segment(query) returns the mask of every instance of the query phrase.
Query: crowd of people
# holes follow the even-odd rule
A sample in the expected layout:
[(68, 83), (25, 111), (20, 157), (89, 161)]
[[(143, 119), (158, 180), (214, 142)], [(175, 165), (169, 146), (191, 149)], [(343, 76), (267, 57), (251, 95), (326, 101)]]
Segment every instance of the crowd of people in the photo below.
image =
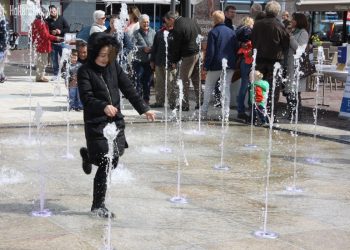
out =
[[(112, 215), (105, 206), (104, 202), (107, 188), (108, 161), (106, 157), (108, 146), (103, 134), (103, 129), (107, 123), (114, 122), (118, 130), (113, 159), (114, 168), (127, 145), (124, 133), (125, 126), (120, 103), (122, 96), (129, 100), (139, 114), (143, 114), (152, 122), (155, 118), (155, 113), (149, 108), (160, 108), (166, 105), (171, 109), (193, 110), (201, 108), (201, 116), (206, 120), (212, 97), (216, 100), (216, 106), (223, 105), (224, 116), (227, 120), (230, 112), (231, 86), (235, 80), (240, 79), (240, 86), (237, 96), (237, 118), (248, 121), (253, 117), (257, 124), (264, 125), (270, 122), (278, 122), (277, 118), (270, 116), (272, 103), (278, 108), (277, 102), (282, 90), (288, 101), (287, 109), (291, 119), (295, 116), (297, 104), (301, 92), (305, 90), (305, 79), (296, 82), (295, 61), (294, 56), (298, 47), (307, 45), (309, 38), (307, 17), (301, 13), (294, 13), (290, 16), (285, 11), (280, 19), (281, 5), (273, 0), (267, 3), (264, 10), (261, 5), (254, 3), (251, 7), (250, 15), (242, 18), (236, 27), (233, 22), (237, 8), (231, 5), (227, 6), (224, 11), (214, 9), (210, 14), (214, 27), (208, 32), (203, 68), (206, 73), (204, 95), (200, 76), (201, 30), (194, 19), (183, 17), (175, 11), (168, 11), (163, 18), (164, 24), (160, 30), (156, 31), (151, 28), (149, 16), (140, 12), (135, 6), (129, 7), (129, 21), (122, 31), (118, 15), (111, 16), (107, 28), (105, 11), (97, 10), (93, 13), (93, 20), (87, 41), (69, 41), (77, 47), (71, 50), (70, 56), (60, 69), (59, 59), (62, 55), (62, 43), (64, 36), (69, 30), (69, 25), (63, 17), (58, 15), (57, 7), (52, 4), (49, 8), (49, 17), (44, 11), (38, 15), (32, 24), (32, 39), (37, 53), (36, 74), (36, 82), (46, 82), (50, 81), (44, 74), (50, 53), (54, 79), (58, 78), (61, 71), (69, 92), (69, 105), (71, 110), (79, 111), (84, 110), (86, 146), (79, 150), (83, 160), (83, 169), (86, 174), (91, 174), (92, 164), (98, 166), (94, 181), (93, 201), (91, 211), (102, 217)], [(6, 48), (1, 39), (4, 34), (0, 20), (0, 81), (4, 80), (2, 56)], [(181, 79), (183, 86), (183, 97), (181, 105), (178, 101), (177, 78)], [(282, 78), (273, 79), (275, 62), (281, 63)], [(190, 87), (192, 83), (195, 94), (195, 107), (190, 107)], [(150, 104), (151, 83), (155, 89), (155, 103)], [(256, 49), (255, 68), (253, 69), (253, 49)], [(272, 96), (273, 80), (277, 85)], [(223, 66), (222, 60), (227, 59), (227, 65)], [(0, 8), (0, 17), (4, 14)], [(168, 91), (165, 97), (165, 85)], [(245, 102), (248, 96), (248, 108)]]

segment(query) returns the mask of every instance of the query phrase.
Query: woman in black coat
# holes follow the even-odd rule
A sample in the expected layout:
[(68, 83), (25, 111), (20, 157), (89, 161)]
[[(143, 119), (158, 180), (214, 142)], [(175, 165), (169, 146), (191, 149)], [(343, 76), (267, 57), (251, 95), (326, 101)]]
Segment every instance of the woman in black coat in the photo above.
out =
[[(140, 114), (145, 114), (148, 120), (154, 121), (155, 115), (144, 102), (136, 92), (131, 82), (118, 64), (115, 58), (119, 48), (119, 45), (114, 38), (103, 32), (98, 32), (91, 35), (88, 42), (88, 62), (81, 67), (78, 72), (78, 85), (80, 97), (84, 107), (84, 114), (85, 134), (87, 146), (80, 149), (80, 153), (83, 159), (83, 169), (86, 174), (91, 174), (92, 164), (99, 166), (94, 179), (93, 200), (91, 211), (98, 216), (103, 217), (108, 217), (108, 211), (104, 204), (107, 187), (108, 161), (106, 155), (108, 152), (108, 143), (103, 134), (104, 127), (109, 123), (114, 122), (119, 132), (114, 142), (113, 168), (117, 167), (118, 159), (123, 153), (127, 145), (124, 132), (125, 124), (120, 105), (120, 90), (138, 112)], [(111, 214), (112, 218), (115, 215)]]

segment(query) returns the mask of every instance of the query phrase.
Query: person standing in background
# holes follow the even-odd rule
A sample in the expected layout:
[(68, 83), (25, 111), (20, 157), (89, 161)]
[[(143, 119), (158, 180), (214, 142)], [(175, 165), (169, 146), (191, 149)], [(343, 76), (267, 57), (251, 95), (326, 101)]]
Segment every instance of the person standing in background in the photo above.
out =
[(50, 81), (45, 77), (45, 68), (47, 64), (48, 60), (48, 55), (52, 50), (51, 41), (57, 43), (63, 40), (63, 38), (56, 36), (50, 34), (48, 26), (44, 19), (45, 14), (42, 12), (36, 16), (36, 18), (32, 24), (32, 41), (36, 49), (37, 54), (36, 71), (36, 82), (46, 82)]
[(201, 112), (204, 120), (207, 116), (208, 108), (213, 89), (218, 78), (223, 79), (223, 72), (222, 59), (227, 59), (226, 82), (221, 86), (225, 86), (224, 115), (224, 119), (228, 119), (230, 110), (230, 99), (231, 95), (230, 91), (231, 79), (233, 75), (236, 62), (236, 55), (238, 47), (237, 39), (234, 31), (228, 28), (224, 23), (225, 17), (222, 11), (217, 10), (213, 12), (212, 16), (214, 27), (208, 34), (207, 47), (204, 68), (207, 73), (205, 85), (204, 98)]
[(193, 19), (185, 17), (179, 16), (177, 12), (169, 11), (165, 16), (164, 20), (168, 26), (173, 26), (173, 37), (174, 35), (173, 47), (171, 55), (172, 64), (172, 68), (175, 69), (178, 62), (182, 60), (180, 67), (180, 77), (183, 83), (183, 87), (184, 95), (182, 106), (182, 111), (189, 111), (190, 107), (189, 98), (190, 81), (191, 79), (194, 88), (196, 100), (196, 104), (195, 109), (198, 109), (201, 104), (202, 98), (203, 97), (199, 97), (199, 88), (201, 88), (200, 80), (199, 75), (199, 48), (197, 42), (197, 38), (201, 33), (200, 27), (198, 25)]
[(254, 20), (250, 17), (247, 16), (242, 19), (241, 24), (237, 29), (236, 33), (238, 41), (239, 46), (238, 55), (239, 59), (236, 64), (239, 64), (241, 76), (241, 82), (240, 87), (237, 98), (237, 111), (238, 113), (237, 118), (247, 121), (249, 117), (248, 116), (245, 111), (245, 100), (248, 87), (250, 83), (249, 78), (249, 73), (250, 73), (253, 60), (252, 53), (253, 55), (252, 48), (251, 37), (252, 29), (254, 24)]
[[(284, 26), (278, 18), (281, 8), (280, 4), (276, 1), (272, 0), (267, 3), (265, 9), (266, 16), (263, 18), (255, 21), (251, 36), (253, 47), (257, 49), (256, 64), (256, 70), (258, 70), (262, 73), (264, 78), (269, 84), (270, 88), (267, 106), (267, 113), (271, 113), (272, 102), (274, 102), (275, 112), (276, 113), (280, 93), (281, 79), (277, 79), (275, 89), (274, 95), (272, 98), (272, 88), (274, 65), (276, 62), (283, 63), (283, 57), (284, 53), (289, 47), (289, 35)], [(274, 118), (273, 123), (279, 122)]]
[(90, 35), (96, 32), (104, 32), (107, 28), (105, 26), (105, 21), (106, 19), (105, 12), (101, 10), (96, 10), (95, 12), (94, 10), (93, 17), (94, 23), (92, 25), (90, 31)]
[[(51, 5), (50, 4), (49, 9), (50, 14), (46, 21), (48, 25), (50, 34), (57, 37), (64, 37), (65, 33), (69, 33), (69, 26), (67, 22), (64, 18), (63, 16), (59, 16), (58, 13), (57, 8), (55, 5)], [(53, 70), (54, 77), (50, 80), (57, 80), (58, 78), (59, 66), (59, 59), (62, 55), (62, 47), (61, 43), (53, 41), (52, 45), (51, 62), (52, 62)]]
[(145, 102), (149, 105), (150, 95), (150, 84), (152, 76), (152, 70), (150, 64), (150, 60), (151, 54), (155, 33), (153, 29), (149, 27), (149, 15), (143, 14), (139, 17), (140, 29), (136, 30), (133, 35), (134, 43), (137, 48), (137, 50), (133, 64), (133, 67), (135, 71), (136, 83), (136, 89), (140, 96), (142, 96)]
[(140, 29), (139, 18), (141, 16), (141, 12), (139, 10), (136, 6), (131, 6), (128, 10), (129, 18), (129, 22), (125, 30), (126, 33), (132, 38), (133, 35), (136, 30)]
[(232, 5), (227, 5), (229, 6), (226, 6), (224, 11), (225, 17), (225, 25), (229, 28), (233, 30), (235, 30), (235, 26), (233, 24), (233, 20), (236, 14), (236, 7)]
[[(167, 72), (167, 91), (170, 109), (175, 109), (176, 105), (176, 95), (175, 91), (176, 85), (176, 69), (169, 67), (169, 63), (171, 60), (170, 56), (171, 54), (173, 43), (173, 36), (172, 31), (173, 27), (166, 25), (156, 33), (153, 44), (151, 55), (151, 67), (155, 72), (155, 80), (156, 102), (150, 105), (151, 108), (155, 108), (164, 107), (165, 99), (165, 78)], [(169, 32), (167, 38), (168, 48), (166, 46), (164, 39), (164, 32)], [(166, 71), (166, 57), (168, 55), (168, 68)], [(168, 54), (166, 55), (166, 48), (168, 50)]]
[[(225, 22), (226, 27), (230, 28), (231, 30), (235, 30), (235, 26), (233, 24), (233, 20), (236, 14), (236, 7), (232, 5), (227, 5), (224, 12), (225, 18)], [(219, 78), (215, 85), (214, 92), (215, 101), (214, 102), (214, 107), (221, 107), (221, 96), (220, 85)]]
[(8, 46), (8, 35), (6, 27), (7, 23), (6, 21), (4, 8), (0, 5), (0, 83), (4, 83), (4, 82), (6, 79), (4, 72), (5, 62)]

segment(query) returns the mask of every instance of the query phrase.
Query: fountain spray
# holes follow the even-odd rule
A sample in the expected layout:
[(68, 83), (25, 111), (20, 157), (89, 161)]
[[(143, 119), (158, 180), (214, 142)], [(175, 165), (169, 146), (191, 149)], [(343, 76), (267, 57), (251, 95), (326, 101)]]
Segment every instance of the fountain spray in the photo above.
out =
[[(245, 147), (251, 148), (255, 148), (257, 147), (253, 142), (253, 138), (254, 120), (254, 115), (255, 103), (255, 88), (252, 88), (253, 96), (253, 100), (251, 104), (251, 118), (250, 135), (250, 142), (249, 144), (245, 144)], [(252, 75), (253, 77), (251, 81), (251, 85), (253, 82), (254, 84), (255, 78), (256, 63), (257, 49), (253, 49), (253, 54), (252, 71)]]
[[(319, 91), (320, 77), (324, 61), (325, 57), (324, 55), (324, 51), (322, 46), (319, 46), (318, 48), (317, 61), (319, 66), (317, 69), (316, 84), (316, 88), (315, 105), (313, 111), (314, 122), (313, 137), (313, 145), (316, 145), (317, 127), (318, 115), (319, 95)], [(307, 162), (313, 164), (318, 164), (321, 162), (320, 159), (315, 157), (313, 152), (313, 154), (312, 157), (306, 159)]]
[(44, 169), (42, 159), (41, 159), (43, 155), (42, 152), (41, 137), (40, 130), (42, 126), (41, 121), (41, 117), (42, 119), (43, 112), (42, 108), (38, 102), (37, 105), (35, 112), (34, 119), (34, 124), (35, 122), (37, 128), (36, 131), (36, 137), (37, 143), (39, 147), (38, 151), (39, 153), (39, 159), (38, 161), (40, 165), (39, 169), (40, 181), (40, 210), (38, 211), (32, 211), (32, 215), (36, 217), (48, 217), (52, 215), (52, 213), (49, 209), (45, 209), (45, 187), (46, 181), (45, 183)]
[[(267, 231), (268, 206), (268, 197), (269, 181), (271, 166), (272, 141), (273, 120), (274, 114), (274, 102), (272, 101), (270, 118), (268, 116), (269, 122), (269, 142), (268, 146), (267, 165), (266, 183), (265, 186), (265, 202), (264, 219), (263, 230), (258, 230), (253, 232), (253, 235), (257, 237), (257, 238), (261, 238), (274, 239), (278, 237), (277, 233), (271, 231)], [(278, 77), (281, 77), (281, 67), (280, 63), (276, 62), (274, 65), (273, 77), (272, 88), (272, 95), (272, 99), (275, 93), (276, 82)]]
[(201, 130), (201, 109), (202, 91), (201, 76), (202, 58), (201, 47), (203, 38), (204, 38), (203, 36), (199, 34), (196, 39), (196, 42), (198, 46), (199, 51), (198, 53), (199, 57), (198, 61), (199, 83), (198, 98), (199, 102), (198, 119), (198, 131), (200, 134)]
[[(37, 14), (41, 13), (40, 3), (36, 2), (36, 4), (29, 0), (27, 0), (27, 6), (28, 10), (32, 10), (33, 11), (28, 11), (27, 16), (24, 21), (25, 21), (25, 25), (24, 26), (28, 28), (29, 53), (29, 69), (30, 79), (29, 100), (29, 124), (28, 129), (29, 127), (28, 135), (28, 139), (31, 144), (32, 138), (32, 133), (31, 129), (32, 123), (31, 125), (32, 119), (31, 115), (32, 111), (32, 88), (33, 82), (32, 75), (33, 57), (32, 59), (33, 52), (32, 31), (32, 25), (31, 25), (35, 19)], [(34, 48), (36, 48), (36, 44), (34, 44)], [(35, 61), (36, 61), (36, 56), (34, 57)]]
[[(108, 160), (108, 167), (106, 168), (107, 174), (107, 185), (106, 202), (109, 203), (111, 199), (111, 194), (110, 190), (111, 182), (111, 175), (113, 167), (114, 150), (115, 144), (114, 146), (114, 141), (115, 141), (119, 132), (119, 131), (114, 122), (110, 123), (108, 123), (103, 130), (104, 137), (107, 139), (108, 143), (108, 152), (106, 156), (107, 156)], [(108, 215), (108, 223), (106, 229), (105, 241), (104, 246), (106, 250), (112, 250), (113, 248), (111, 245), (111, 213), (109, 210)], [(118, 150), (118, 148), (116, 145), (116, 149)]]
[(306, 45), (298, 47), (294, 56), (294, 66), (295, 72), (294, 70), (293, 89), (292, 91), (295, 93), (296, 100), (295, 113), (295, 119), (294, 140), (294, 154), (293, 181), (293, 185), (291, 186), (286, 187), (286, 191), (293, 193), (293, 194), (302, 192), (303, 190), (300, 188), (296, 187), (296, 182), (297, 174), (296, 169), (297, 149), (298, 127), (298, 122), (299, 114), (298, 116), (299, 104), (298, 92), (299, 90), (299, 84), (301, 72), (300, 71), (300, 60), (302, 55), (305, 51)]
[(165, 118), (165, 128), (164, 143), (164, 147), (161, 147), (160, 150), (162, 152), (170, 153), (173, 151), (168, 147), (167, 147), (168, 127), (168, 114), (167, 110), (168, 106), (168, 39), (169, 31), (165, 30), (164, 29), (163, 36), (164, 34), (165, 50), (166, 53), (165, 58), (165, 102), (164, 106)]
[[(65, 79), (67, 90), (67, 100), (66, 117), (65, 117), (67, 125), (66, 126), (66, 153), (63, 157), (63, 158), (70, 159), (74, 159), (74, 155), (70, 153), (70, 126), (69, 107), (70, 100), (69, 89), (69, 81), (70, 75), (71, 63), (69, 57), (71, 50), (66, 48), (63, 48), (63, 50), (60, 65), (62, 64), (59, 69), (59, 77), (64, 62), (66, 62), (66, 70)], [(58, 85), (57, 82), (56, 85)]]
[(221, 147), (221, 161), (219, 164), (215, 164), (214, 169), (219, 170), (223, 170), (227, 171), (231, 168), (229, 166), (224, 164), (223, 161), (224, 148), (225, 130), (225, 124), (228, 124), (229, 118), (229, 109), (225, 106), (230, 104), (225, 102), (226, 90), (226, 79), (227, 59), (225, 58), (222, 59), (223, 76), (221, 79), (221, 93), (222, 91), (221, 100), (221, 104), (222, 108), (221, 109), (222, 113), (221, 126), (221, 135), (222, 135), (220, 147)]
[[(183, 91), (183, 85), (182, 80), (179, 79), (177, 82), (179, 90), (179, 115), (178, 119), (179, 131), (179, 149), (184, 159), (184, 162), (185, 166), (188, 166), (188, 162), (185, 154), (183, 137), (182, 124), (182, 111)], [(177, 180), (177, 195), (169, 199), (173, 203), (181, 204), (185, 204), (188, 203), (187, 199), (184, 197), (180, 195), (181, 181), (181, 167), (180, 154), (179, 152), (178, 159)]]

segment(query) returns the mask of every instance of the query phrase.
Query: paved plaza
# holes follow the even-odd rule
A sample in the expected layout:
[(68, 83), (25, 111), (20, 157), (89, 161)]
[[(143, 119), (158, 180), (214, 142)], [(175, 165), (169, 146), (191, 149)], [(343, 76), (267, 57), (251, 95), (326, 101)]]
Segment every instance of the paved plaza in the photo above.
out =
[[(13, 65), (8, 67), (8, 81), (0, 86), (0, 249), (104, 249), (106, 241), (110, 240), (113, 249), (321, 249), (350, 249), (350, 191), (349, 121), (337, 118), (337, 112), (341, 91), (327, 91), (327, 101), (330, 107), (320, 110), (318, 125), (313, 126), (312, 99), (304, 102), (303, 118), (298, 125), (298, 137), (293, 133), (296, 125), (288, 123), (279, 112), (280, 122), (272, 131), (271, 151), (269, 148), (269, 128), (251, 127), (235, 119), (236, 111), (232, 110), (230, 122), (223, 128), (217, 119), (220, 109), (211, 108), (209, 116), (212, 120), (201, 122), (200, 132), (195, 110), (183, 113), (182, 134), (173, 113), (169, 109), (169, 119), (166, 130), (163, 109), (157, 109), (157, 122), (149, 123), (125, 101), (123, 105), (127, 123), (126, 134), (129, 146), (121, 160), (118, 169), (113, 172), (107, 202), (107, 207), (117, 215), (110, 225), (111, 234), (106, 233), (109, 221), (93, 217), (90, 213), (94, 168), (91, 175), (85, 175), (81, 167), (79, 148), (85, 145), (82, 117), (82, 112), (66, 112), (66, 89), (61, 82), (37, 83), (31, 81), (28, 69)], [(253, 236), (253, 231), (264, 229), (264, 221), (267, 230), (278, 233), (278, 239), (260, 239)], [(52, 211), (52, 216), (44, 218), (32, 216), (32, 212), (40, 210), (40, 200), (44, 208)], [(33, 121), (38, 105), (43, 109), (39, 130)], [(179, 194), (187, 199), (188, 204), (172, 204), (169, 199)], [(221, 161), (230, 167), (228, 171), (219, 171), (212, 168)], [(289, 192), (286, 187), (299, 187), (302, 192)], [(160, 149), (166, 145), (173, 152), (163, 154)], [(266, 190), (267, 174), (270, 167), (269, 185)], [(252, 141), (257, 148), (246, 147)], [(184, 150), (178, 146), (183, 138)], [(265, 204), (269, 212), (265, 219)], [(304, 96), (312, 97), (315, 93), (308, 93)]]

